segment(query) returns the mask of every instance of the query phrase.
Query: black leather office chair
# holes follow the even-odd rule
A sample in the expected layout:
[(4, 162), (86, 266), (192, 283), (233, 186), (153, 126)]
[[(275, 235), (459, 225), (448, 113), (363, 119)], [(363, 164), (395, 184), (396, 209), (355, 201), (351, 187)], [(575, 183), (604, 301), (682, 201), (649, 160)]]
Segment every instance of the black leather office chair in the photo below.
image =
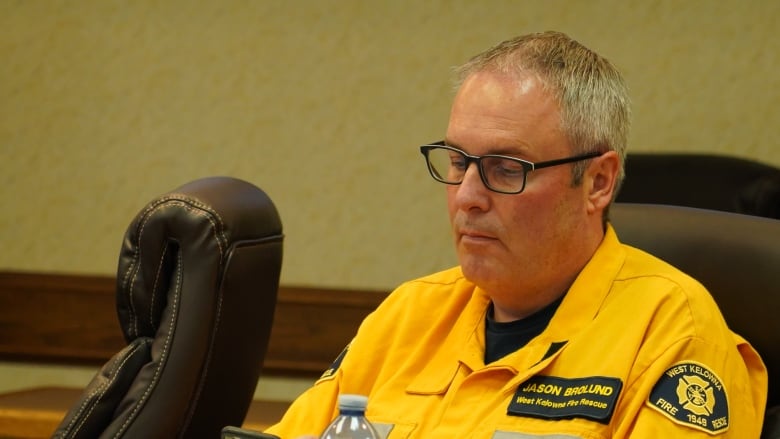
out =
[(611, 221), (622, 242), (644, 250), (670, 263), (700, 281), (713, 295), (730, 327), (749, 341), (761, 355), (769, 371), (769, 393), (763, 438), (780, 438), (780, 320), (778, 313), (780, 306), (780, 220), (704, 209), (664, 205), (615, 203), (610, 210)]
[(244, 181), (227, 177), (212, 177), (194, 181), (151, 201), (136, 217), (126, 233), (119, 258), (116, 296), (119, 321), (128, 345), (111, 359), (93, 379), (52, 436), (58, 438), (217, 438), (225, 425), (240, 425), (247, 413), (260, 372), (270, 333), (281, 267), (283, 239), (281, 222), (273, 203), (263, 191)]
[(768, 164), (748, 159), (724, 155), (696, 153), (630, 153), (626, 160), (626, 178), (616, 198), (617, 202), (664, 204), (703, 208), (780, 219), (780, 169)]

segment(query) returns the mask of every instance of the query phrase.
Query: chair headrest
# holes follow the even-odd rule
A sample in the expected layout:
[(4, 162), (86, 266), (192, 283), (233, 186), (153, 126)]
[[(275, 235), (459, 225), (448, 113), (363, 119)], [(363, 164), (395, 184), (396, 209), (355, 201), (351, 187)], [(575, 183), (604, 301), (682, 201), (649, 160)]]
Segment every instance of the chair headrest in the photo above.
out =
[[(136, 216), (126, 232), (119, 259), (117, 279), (117, 304), (120, 323), (128, 342), (140, 336), (153, 337), (158, 329), (170, 282), (190, 282), (208, 288), (215, 288), (221, 280), (221, 272), (231, 253), (231, 248), (246, 241), (255, 241), (264, 237), (279, 238), (282, 234), (282, 224), (275, 206), (265, 193), (250, 183), (232, 177), (210, 177), (193, 181), (154, 199)], [(175, 267), (182, 267), (174, 276), (167, 275)]]

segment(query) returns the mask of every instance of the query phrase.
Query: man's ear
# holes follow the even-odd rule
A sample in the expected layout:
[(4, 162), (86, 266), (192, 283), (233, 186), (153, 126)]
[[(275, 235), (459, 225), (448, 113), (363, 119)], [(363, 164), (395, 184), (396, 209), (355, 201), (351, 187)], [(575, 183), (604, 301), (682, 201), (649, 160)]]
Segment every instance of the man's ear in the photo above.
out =
[(586, 170), (584, 177), (584, 182), (588, 201), (587, 205), (588, 213), (593, 213), (599, 211), (603, 211), (612, 201), (613, 195), (616, 188), (620, 166), (620, 161), (617, 152), (613, 151), (608, 151), (600, 156), (592, 159)]

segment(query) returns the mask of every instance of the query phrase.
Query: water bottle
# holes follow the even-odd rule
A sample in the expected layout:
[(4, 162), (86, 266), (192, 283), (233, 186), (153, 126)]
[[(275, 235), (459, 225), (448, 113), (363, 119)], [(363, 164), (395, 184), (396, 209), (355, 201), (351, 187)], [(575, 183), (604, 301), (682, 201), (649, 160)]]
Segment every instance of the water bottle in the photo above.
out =
[(325, 430), (321, 435), (319, 439), (379, 439), (380, 437), (370, 422), (366, 419), (365, 414), (367, 403), (367, 397), (361, 395), (343, 394), (338, 397), (339, 407), (339, 415)]

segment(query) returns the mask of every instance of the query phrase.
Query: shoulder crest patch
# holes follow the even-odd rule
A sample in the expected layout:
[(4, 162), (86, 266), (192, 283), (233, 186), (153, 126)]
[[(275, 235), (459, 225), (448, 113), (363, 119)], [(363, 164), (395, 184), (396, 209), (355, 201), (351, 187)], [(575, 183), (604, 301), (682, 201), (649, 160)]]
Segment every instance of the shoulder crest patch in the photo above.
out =
[(675, 364), (668, 368), (658, 380), (654, 387), (646, 404), (678, 424), (686, 426), (712, 434), (721, 433), (727, 430), (729, 426), (729, 415), (727, 395), (725, 386), (718, 376), (705, 365), (692, 361), (684, 361)]

